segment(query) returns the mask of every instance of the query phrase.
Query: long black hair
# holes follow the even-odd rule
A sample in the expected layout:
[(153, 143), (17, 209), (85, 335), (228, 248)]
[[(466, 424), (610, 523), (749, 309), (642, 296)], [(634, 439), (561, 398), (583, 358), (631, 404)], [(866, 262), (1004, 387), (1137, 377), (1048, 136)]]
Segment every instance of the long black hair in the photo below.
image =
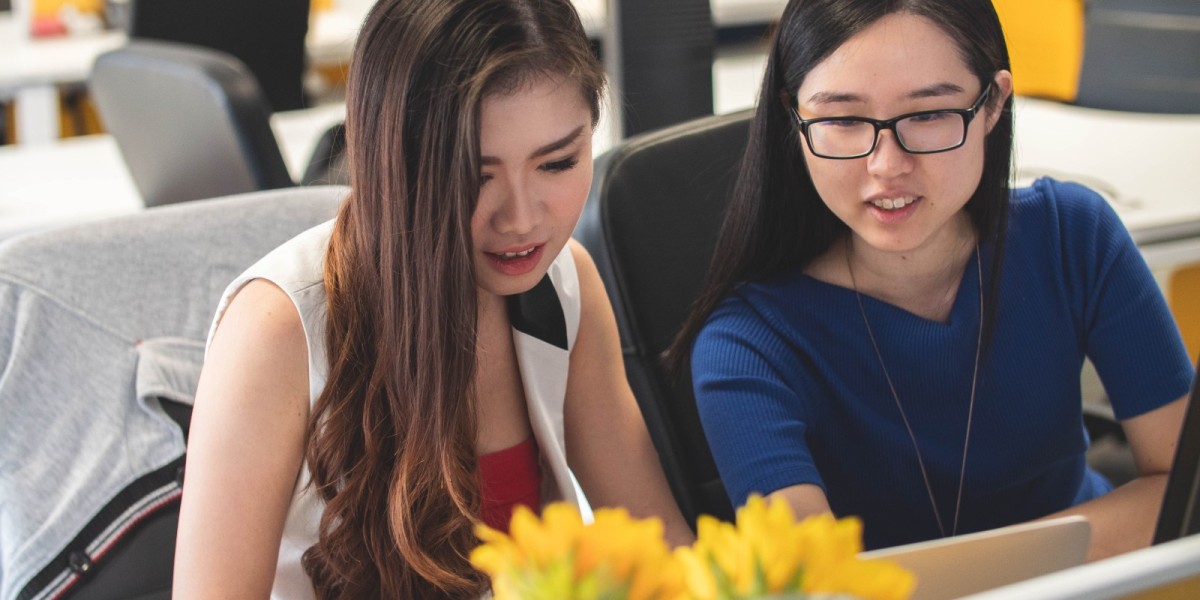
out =
[[(808, 172), (794, 120), (789, 113), (795, 101), (793, 96), (811, 70), (849, 39), (885, 16), (902, 12), (925, 17), (954, 39), (964, 62), (986, 88), (998, 71), (1010, 69), (1006, 42), (991, 0), (790, 0), (773, 37), (747, 145), (731, 201), (700, 296), (667, 354), (668, 364), (675, 373), (685, 373), (695, 339), (716, 307), (739, 283), (764, 280), (785, 271), (802, 267), (825, 252), (848, 229), (821, 200)], [(1010, 96), (1005, 98), (1000, 117), (986, 138), (984, 165), (979, 185), (965, 207), (982, 241), (994, 243), (995, 252), (990, 264), (985, 339), (990, 339), (994, 326), (997, 292), (1008, 218), (1013, 128)], [(999, 95), (994, 92), (988, 102), (994, 109)]]

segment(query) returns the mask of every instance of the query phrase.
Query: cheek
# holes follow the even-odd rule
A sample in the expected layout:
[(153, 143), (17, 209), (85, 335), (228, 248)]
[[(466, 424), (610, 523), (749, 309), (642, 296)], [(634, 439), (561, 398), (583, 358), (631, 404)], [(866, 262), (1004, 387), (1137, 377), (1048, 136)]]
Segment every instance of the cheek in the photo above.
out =
[(570, 172), (558, 178), (550, 184), (545, 197), (549, 200), (548, 204), (550, 211), (563, 220), (571, 220), (571, 229), (581, 213), (589, 192), (592, 176), (592, 170), (590, 160), (585, 166), (581, 161), (580, 165)]
[[(854, 183), (849, 175), (850, 171), (844, 168), (838, 168), (848, 166), (841, 164), (849, 161), (832, 161), (812, 156), (806, 149), (805, 158), (808, 176), (821, 199), (833, 212), (838, 213), (839, 199), (849, 195), (854, 196), (857, 203), (857, 194)], [(797, 170), (795, 177), (806, 177), (803, 171)]]
[[(984, 162), (984, 152), (981, 140), (978, 145), (962, 148), (963, 152), (955, 152), (945, 153), (944, 158), (936, 167), (941, 179), (945, 183), (947, 196), (958, 199), (965, 203), (974, 193), (981, 179)], [(929, 157), (941, 157), (944, 155), (929, 155)]]
[(485, 187), (477, 201), (475, 209), (470, 220), (470, 231), (473, 245), (478, 245), (478, 243), (487, 233), (489, 228), (488, 224), (492, 211), (490, 199)]

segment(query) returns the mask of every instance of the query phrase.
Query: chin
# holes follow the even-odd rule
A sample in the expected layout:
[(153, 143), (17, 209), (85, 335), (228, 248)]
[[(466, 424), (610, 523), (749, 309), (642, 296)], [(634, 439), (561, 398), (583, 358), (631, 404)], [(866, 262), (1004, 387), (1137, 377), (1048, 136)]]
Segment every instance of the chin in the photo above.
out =
[(534, 271), (520, 276), (510, 276), (490, 274), (486, 277), (477, 277), (477, 288), (483, 292), (499, 296), (508, 296), (520, 294), (531, 290), (545, 275), (546, 269), (535, 269)]

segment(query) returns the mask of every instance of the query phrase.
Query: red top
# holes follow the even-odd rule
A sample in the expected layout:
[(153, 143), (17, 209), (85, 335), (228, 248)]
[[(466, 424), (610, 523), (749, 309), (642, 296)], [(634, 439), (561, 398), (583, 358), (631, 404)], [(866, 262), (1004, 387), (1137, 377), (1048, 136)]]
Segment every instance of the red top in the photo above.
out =
[(508, 532), (511, 515), (517, 505), (523, 505), (538, 513), (540, 509), (541, 475), (538, 448), (532, 436), (512, 447), (480, 456), (478, 460), (478, 469), (481, 485), (482, 503), (480, 516), (485, 525), (501, 531)]

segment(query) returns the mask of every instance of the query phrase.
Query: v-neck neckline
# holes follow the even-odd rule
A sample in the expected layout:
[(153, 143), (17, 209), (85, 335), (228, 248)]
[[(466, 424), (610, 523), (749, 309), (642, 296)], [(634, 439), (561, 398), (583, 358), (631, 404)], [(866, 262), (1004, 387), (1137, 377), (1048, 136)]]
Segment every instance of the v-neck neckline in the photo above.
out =
[(852, 288), (824, 281), (801, 271), (801, 276), (807, 280), (846, 297), (849, 302), (856, 303), (855, 294), (859, 293), (867, 310), (874, 313), (891, 313), (885, 316), (893, 317), (898, 316), (910, 322), (919, 324), (923, 327), (939, 330), (953, 330), (965, 323), (973, 326), (978, 316), (981, 291), (979, 285), (979, 267), (983, 259), (983, 249), (979, 248), (978, 265), (973, 252), (972, 259), (967, 261), (966, 266), (959, 281), (954, 300), (946, 322), (926, 318), (885, 300), (880, 299), (864, 292), (857, 292)]

